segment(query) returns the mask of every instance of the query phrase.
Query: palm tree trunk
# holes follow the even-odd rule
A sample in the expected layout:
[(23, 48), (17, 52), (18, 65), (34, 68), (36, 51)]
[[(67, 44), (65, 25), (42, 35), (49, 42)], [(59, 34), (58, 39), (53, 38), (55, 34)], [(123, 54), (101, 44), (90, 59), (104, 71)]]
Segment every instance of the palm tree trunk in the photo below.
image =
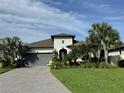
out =
[(88, 56), (89, 54), (88, 62), (91, 62), (91, 53), (89, 51)]
[(106, 46), (104, 42), (102, 40), (101, 42), (103, 46), (104, 51), (105, 63), (108, 64), (108, 51)]
[(98, 64), (100, 61), (100, 57), (101, 51), (102, 50), (98, 49), (97, 58), (98, 59), (97, 62)]
[(105, 57), (105, 61), (107, 65), (108, 63), (108, 50), (104, 50)]

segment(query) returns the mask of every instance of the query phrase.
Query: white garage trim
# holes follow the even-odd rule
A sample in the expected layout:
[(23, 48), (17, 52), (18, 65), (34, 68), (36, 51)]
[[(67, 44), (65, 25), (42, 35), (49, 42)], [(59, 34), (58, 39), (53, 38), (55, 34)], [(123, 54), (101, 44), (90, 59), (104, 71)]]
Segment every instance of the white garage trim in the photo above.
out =
[(52, 53), (53, 52), (53, 48), (32, 48), (30, 52), (27, 53)]

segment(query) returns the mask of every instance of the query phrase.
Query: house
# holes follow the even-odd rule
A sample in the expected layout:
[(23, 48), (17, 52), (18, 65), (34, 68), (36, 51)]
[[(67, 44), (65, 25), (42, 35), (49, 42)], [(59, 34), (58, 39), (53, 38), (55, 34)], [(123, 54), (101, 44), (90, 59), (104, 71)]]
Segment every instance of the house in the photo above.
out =
[(120, 62), (124, 60), (124, 44), (120, 45), (119, 47), (115, 48), (109, 49), (109, 55), (108, 53), (109, 59), (109, 60), (112, 64), (119, 65), (119, 60)]
[(78, 42), (78, 41), (75, 40), (75, 35), (74, 35), (63, 33), (60, 34), (52, 35), (51, 38), (44, 40), (43, 40), (36, 42), (30, 43), (29, 46), (31, 49), (29, 53), (28, 51), (27, 57), (27, 61), (29, 64), (29, 65), (33, 66), (42, 65), (46, 65), (52, 57), (52, 53), (55, 49), (58, 53), (60, 61), (61, 59), (62, 61), (63, 57), (71, 51), (71, 48), (70, 48), (66, 46), (71, 46)]

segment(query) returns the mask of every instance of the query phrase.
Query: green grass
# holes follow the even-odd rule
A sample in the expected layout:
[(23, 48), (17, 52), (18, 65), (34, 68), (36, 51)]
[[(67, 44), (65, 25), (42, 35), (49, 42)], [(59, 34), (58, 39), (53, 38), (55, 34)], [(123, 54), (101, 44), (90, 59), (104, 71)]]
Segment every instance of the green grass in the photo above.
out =
[(14, 68), (0, 68), (0, 74), (7, 72), (13, 69)]
[(72, 93), (124, 93), (124, 69), (96, 69), (90, 68), (92, 69), (88, 68), (74, 68), (72, 69), (59, 69), (50, 71), (64, 84), (64, 85), (72, 91)]

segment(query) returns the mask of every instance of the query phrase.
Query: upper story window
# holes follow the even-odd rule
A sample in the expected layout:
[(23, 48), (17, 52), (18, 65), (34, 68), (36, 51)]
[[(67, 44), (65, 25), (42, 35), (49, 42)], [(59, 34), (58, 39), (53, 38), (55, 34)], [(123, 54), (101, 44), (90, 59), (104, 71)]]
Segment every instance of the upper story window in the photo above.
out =
[(64, 44), (64, 40), (62, 40), (62, 44)]

